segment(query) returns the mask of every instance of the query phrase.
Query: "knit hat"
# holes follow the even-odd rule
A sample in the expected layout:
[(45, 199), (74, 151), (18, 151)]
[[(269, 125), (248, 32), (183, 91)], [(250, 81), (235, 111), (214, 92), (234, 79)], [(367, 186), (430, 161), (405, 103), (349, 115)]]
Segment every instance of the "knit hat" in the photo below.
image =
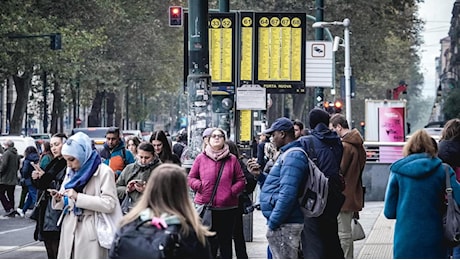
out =
[(214, 129), (215, 128), (210, 127), (212, 128), (207, 128), (203, 131), (202, 135), (202, 139), (203, 138), (209, 137), (212, 133)]
[(309, 120), (310, 128), (313, 129), (320, 123), (324, 123), (327, 126), (329, 126), (329, 122), (330, 116), (327, 112), (322, 109), (317, 108), (313, 108), (309, 113)]
[(61, 154), (64, 155), (71, 156), (77, 159), (80, 163), (80, 165), (84, 165), (87, 160), (91, 157), (92, 152), (91, 139), (87, 135), (82, 132), (78, 132), (73, 135), (66, 141), (62, 147)]

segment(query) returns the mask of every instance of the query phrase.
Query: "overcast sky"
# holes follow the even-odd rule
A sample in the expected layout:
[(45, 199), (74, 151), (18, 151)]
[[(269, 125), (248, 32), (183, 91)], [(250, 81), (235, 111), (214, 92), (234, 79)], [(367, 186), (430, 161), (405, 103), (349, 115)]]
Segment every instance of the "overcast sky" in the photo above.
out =
[(435, 96), (436, 92), (435, 79), (435, 58), (440, 56), (440, 51), (441, 47), (440, 42), (441, 39), (448, 36), (452, 14), (453, 5), (456, 0), (425, 0), (425, 3), (420, 3), (419, 13), (419, 17), (425, 21), (425, 29), (422, 35), (424, 43), (421, 47), (421, 71), (424, 75), (424, 80), (425, 84), (424, 91), (424, 96)]

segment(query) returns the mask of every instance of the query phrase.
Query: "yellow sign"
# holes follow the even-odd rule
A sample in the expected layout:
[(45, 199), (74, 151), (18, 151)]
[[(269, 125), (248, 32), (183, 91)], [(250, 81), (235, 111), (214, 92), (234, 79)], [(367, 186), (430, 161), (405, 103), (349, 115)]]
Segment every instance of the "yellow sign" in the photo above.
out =
[(280, 20), (278, 17), (271, 17), (268, 24), (268, 17), (263, 17), (258, 20), (261, 27), (258, 28), (259, 37), (258, 38), (259, 43), (258, 68), (258, 80), (267, 81), (300, 81), (302, 72), (300, 64), (301, 60), (302, 44), (302, 29), (300, 28), (301, 22), (300, 18), (295, 17), (291, 19), (283, 16)]
[(242, 18), (241, 23), (241, 55), (240, 76), (240, 80), (245, 81), (252, 81), (253, 57), (253, 21), (252, 17), (246, 16)]
[(233, 75), (233, 55), (234, 57), (233, 49), (234, 42), (233, 31), (233, 23), (231, 18), (222, 15), (213, 18), (210, 20), (209, 31), (210, 69), (209, 69), (213, 83), (230, 83), (234, 81)]
[(251, 141), (251, 126), (252, 128), (251, 121), (251, 110), (241, 110), (240, 113), (240, 141)]

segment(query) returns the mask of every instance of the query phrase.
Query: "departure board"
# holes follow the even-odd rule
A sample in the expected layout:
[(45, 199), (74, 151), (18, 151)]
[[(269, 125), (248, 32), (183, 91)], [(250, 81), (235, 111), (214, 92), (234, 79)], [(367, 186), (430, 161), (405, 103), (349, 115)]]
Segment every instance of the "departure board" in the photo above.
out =
[(213, 84), (217, 83), (221, 83), (234, 85), (235, 75), (235, 49), (236, 45), (235, 40), (236, 26), (235, 13), (209, 13), (209, 53), (210, 73)]

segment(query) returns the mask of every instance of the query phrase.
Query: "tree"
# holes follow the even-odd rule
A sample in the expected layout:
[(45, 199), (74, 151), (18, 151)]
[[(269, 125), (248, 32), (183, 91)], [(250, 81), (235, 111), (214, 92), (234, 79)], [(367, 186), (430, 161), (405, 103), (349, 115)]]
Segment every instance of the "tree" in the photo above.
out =
[(443, 108), (443, 112), (445, 115), (445, 121), (449, 120), (453, 118), (460, 118), (460, 106), (457, 105), (460, 103), (460, 88), (453, 88), (455, 89), (451, 89), (445, 101)]

